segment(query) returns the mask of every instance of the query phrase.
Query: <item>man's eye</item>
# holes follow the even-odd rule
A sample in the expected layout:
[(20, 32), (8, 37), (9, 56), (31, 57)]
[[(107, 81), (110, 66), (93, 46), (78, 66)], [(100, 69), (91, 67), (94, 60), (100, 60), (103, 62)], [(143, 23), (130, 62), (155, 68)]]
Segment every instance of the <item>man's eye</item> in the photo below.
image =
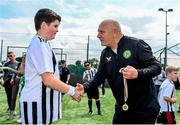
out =
[(105, 32), (104, 31), (100, 31), (99, 33), (104, 34)]

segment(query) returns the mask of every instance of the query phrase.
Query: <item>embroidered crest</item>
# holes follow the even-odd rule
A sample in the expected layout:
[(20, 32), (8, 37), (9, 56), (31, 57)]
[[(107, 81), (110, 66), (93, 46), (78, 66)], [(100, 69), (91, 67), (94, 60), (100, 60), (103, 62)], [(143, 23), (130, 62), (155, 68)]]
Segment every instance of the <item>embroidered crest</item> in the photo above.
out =
[(125, 50), (123, 53), (123, 57), (126, 59), (130, 58), (131, 56), (131, 51), (129, 50)]
[(107, 62), (111, 61), (111, 57), (106, 57), (107, 61)]

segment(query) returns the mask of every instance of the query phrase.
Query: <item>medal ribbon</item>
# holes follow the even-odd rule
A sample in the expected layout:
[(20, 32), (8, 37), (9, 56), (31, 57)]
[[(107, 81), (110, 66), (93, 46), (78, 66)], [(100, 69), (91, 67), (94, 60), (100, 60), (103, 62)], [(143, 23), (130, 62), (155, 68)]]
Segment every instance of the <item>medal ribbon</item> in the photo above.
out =
[(128, 90), (127, 81), (123, 76), (124, 89), (124, 99), (125, 105), (128, 98)]
[[(127, 80), (123, 77), (124, 91), (124, 99), (125, 105), (128, 98), (128, 91)], [(124, 68), (122, 68), (118, 71), (121, 73), (123, 72)]]

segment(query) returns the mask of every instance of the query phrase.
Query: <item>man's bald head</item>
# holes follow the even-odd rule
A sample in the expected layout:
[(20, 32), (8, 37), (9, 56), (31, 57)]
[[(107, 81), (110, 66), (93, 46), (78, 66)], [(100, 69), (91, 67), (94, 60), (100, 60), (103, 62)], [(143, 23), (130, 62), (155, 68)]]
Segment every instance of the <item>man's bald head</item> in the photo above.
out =
[(121, 32), (121, 28), (119, 23), (115, 20), (109, 19), (105, 19), (107, 20), (103, 20), (100, 25), (106, 25), (110, 27), (111, 29), (115, 29), (120, 32)]

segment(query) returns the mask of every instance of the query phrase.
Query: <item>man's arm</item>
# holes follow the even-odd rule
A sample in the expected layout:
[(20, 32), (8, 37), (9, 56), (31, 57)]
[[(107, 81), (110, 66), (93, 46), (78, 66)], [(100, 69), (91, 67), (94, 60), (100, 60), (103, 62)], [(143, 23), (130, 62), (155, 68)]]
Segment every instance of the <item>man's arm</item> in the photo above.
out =
[(148, 44), (141, 40), (137, 45), (138, 53), (137, 52), (138, 56), (138, 61), (140, 64), (141, 66), (142, 64), (142, 68), (138, 69), (137, 68), (138, 74), (138, 78), (152, 78), (160, 74), (161, 72), (161, 66), (159, 62), (157, 61), (153, 55), (151, 48)]
[(70, 74), (67, 75), (67, 79), (66, 83), (68, 84), (70, 79)]
[(21, 73), (16, 70), (12, 68), (8, 67), (0, 67), (1, 70), (8, 70), (16, 74), (17, 74)]

